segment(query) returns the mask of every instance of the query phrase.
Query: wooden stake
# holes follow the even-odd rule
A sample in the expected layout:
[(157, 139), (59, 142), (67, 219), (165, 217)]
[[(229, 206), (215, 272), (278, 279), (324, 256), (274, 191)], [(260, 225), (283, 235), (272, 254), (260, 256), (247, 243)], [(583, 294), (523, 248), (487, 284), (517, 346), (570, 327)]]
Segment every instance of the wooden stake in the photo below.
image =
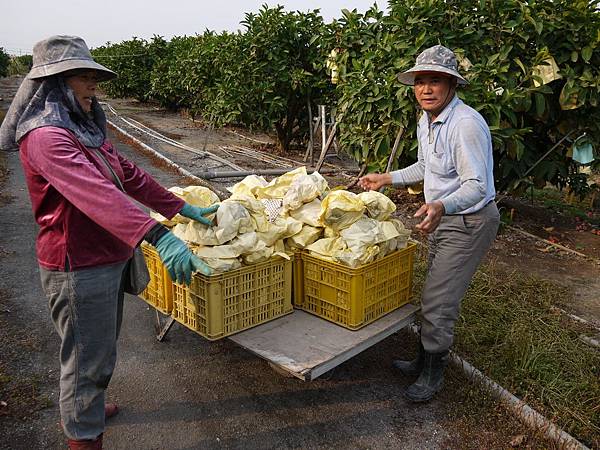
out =
[(324, 162), (327, 151), (331, 145), (335, 136), (337, 129), (337, 121), (334, 125), (332, 130), (327, 141), (322, 148), (319, 160), (316, 166), (315, 165), (315, 170), (319, 171)]
[(308, 110), (309, 130), (309, 139), (307, 149), (303, 159), (303, 162), (307, 162), (309, 154), (310, 155), (312, 159), (313, 151), (313, 134), (314, 134), (312, 114), (312, 109), (310, 101), (310, 99), (309, 98), (307, 102), (308, 106)]
[(312, 129), (312, 133), (309, 144), (310, 148), (308, 149), (307, 147), (307, 151), (304, 159), (305, 163), (308, 159), (308, 156), (310, 156), (310, 161), (311, 161), (310, 165), (313, 166), (314, 164), (314, 136), (316, 133), (320, 125), (320, 117), (317, 117), (314, 125)]
[(362, 166), (360, 171), (356, 178), (348, 185), (345, 188), (345, 190), (348, 190), (352, 188), (357, 184), (359, 180), (365, 173), (367, 169), (367, 162), (364, 162)]
[[(393, 162), (396, 157), (397, 152), (401, 138), (404, 133), (405, 129), (402, 125), (399, 129), (395, 139), (395, 141), (386, 166), (386, 173), (390, 171), (393, 164)], [(385, 189), (385, 187), (381, 187), (378, 192), (383, 192)]]
[(320, 114), (321, 122), (321, 127), (322, 133), (321, 131), (322, 139), (322, 149), (325, 147), (327, 139), (326, 133), (327, 133), (326, 121), (325, 106), (326, 105), (319, 105)]

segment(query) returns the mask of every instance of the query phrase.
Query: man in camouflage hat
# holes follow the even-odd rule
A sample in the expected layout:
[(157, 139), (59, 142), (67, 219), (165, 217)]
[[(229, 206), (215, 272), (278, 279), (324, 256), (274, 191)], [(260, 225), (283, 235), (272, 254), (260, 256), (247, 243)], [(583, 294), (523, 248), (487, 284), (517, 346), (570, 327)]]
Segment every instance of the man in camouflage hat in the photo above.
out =
[(429, 237), (428, 271), (423, 289), (421, 302), (422, 324), (418, 356), (412, 361), (395, 360), (392, 364), (405, 375), (418, 376), (418, 380), (406, 389), (405, 394), (410, 400), (418, 402), (427, 401), (442, 388), (444, 371), (453, 339), (453, 329), (459, 315), (460, 303), (480, 262), (494, 240), (499, 224), (499, 214), (494, 200), (495, 196), (491, 137), (488, 125), (479, 113), (462, 102), (456, 94), (456, 87), (468, 84), (467, 80), (458, 73), (456, 55), (445, 46), (437, 45), (423, 51), (417, 58), (416, 65), (397, 76), (402, 83), (413, 86), (416, 99), (423, 112), (417, 126), (418, 160), (413, 165), (390, 173), (365, 175), (359, 183), (365, 189), (374, 190), (386, 185), (403, 186), (424, 181), (425, 203), (414, 215), (424, 219), (415, 227)]

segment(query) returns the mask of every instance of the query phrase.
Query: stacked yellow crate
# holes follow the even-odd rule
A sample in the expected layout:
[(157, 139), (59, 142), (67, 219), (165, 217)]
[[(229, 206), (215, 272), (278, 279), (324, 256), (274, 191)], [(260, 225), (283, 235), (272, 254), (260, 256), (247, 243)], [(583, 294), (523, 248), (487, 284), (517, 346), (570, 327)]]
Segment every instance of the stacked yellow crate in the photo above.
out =
[(173, 307), (173, 284), (167, 270), (154, 247), (144, 241), (141, 246), (150, 275), (150, 282), (140, 296), (144, 300), (150, 305), (165, 314), (171, 314)]
[(240, 268), (223, 274), (207, 276), (198, 273), (193, 275), (191, 285), (187, 286), (173, 282), (154, 247), (144, 243), (142, 247), (151, 278), (149, 285), (140, 296), (149, 304), (165, 314), (171, 314), (174, 319), (209, 340), (216, 340), (274, 319), (293, 311), (292, 302), (292, 261), (277, 257), (265, 262)]
[(413, 263), (416, 247), (416, 243), (409, 243), (407, 247), (396, 251), (378, 260), (357, 268), (350, 268), (343, 265), (318, 258), (307, 253), (301, 253), (303, 276), (303, 297), (301, 303), (296, 303), (296, 307), (352, 330), (358, 329), (397, 309), (410, 301), (413, 275)]

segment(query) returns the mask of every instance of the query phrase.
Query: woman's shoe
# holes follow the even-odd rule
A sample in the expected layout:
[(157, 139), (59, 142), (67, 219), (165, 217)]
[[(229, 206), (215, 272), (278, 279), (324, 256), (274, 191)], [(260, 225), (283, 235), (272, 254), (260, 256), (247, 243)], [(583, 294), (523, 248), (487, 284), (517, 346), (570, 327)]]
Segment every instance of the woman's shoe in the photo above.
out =
[(71, 450), (102, 450), (102, 439), (103, 435), (102, 434), (94, 440), (75, 440), (69, 439), (67, 440), (68, 448)]
[(116, 403), (105, 403), (104, 412), (105, 410), (105, 419), (108, 419), (118, 414), (119, 410), (119, 409)]

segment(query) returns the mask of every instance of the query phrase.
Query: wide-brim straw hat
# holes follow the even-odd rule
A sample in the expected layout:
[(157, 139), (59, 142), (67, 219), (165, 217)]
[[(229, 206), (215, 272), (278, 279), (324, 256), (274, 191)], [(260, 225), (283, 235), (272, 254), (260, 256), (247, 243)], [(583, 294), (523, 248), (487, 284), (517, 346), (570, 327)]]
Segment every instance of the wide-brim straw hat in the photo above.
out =
[(80, 37), (72, 36), (57, 35), (41, 41), (35, 44), (33, 50), (33, 61), (32, 68), (26, 77), (29, 79), (38, 79), (77, 69), (88, 69), (97, 71), (99, 81), (107, 81), (116, 78), (117, 74), (109, 69), (95, 62), (84, 40)]
[(414, 80), (417, 73), (426, 72), (438, 72), (447, 74), (456, 77), (458, 85), (467, 85), (468, 81), (460, 75), (457, 69), (457, 60), (453, 51), (441, 45), (436, 45), (425, 50), (419, 54), (416, 60), (416, 65), (410, 69), (397, 75), (399, 81), (404, 84), (414, 86)]

